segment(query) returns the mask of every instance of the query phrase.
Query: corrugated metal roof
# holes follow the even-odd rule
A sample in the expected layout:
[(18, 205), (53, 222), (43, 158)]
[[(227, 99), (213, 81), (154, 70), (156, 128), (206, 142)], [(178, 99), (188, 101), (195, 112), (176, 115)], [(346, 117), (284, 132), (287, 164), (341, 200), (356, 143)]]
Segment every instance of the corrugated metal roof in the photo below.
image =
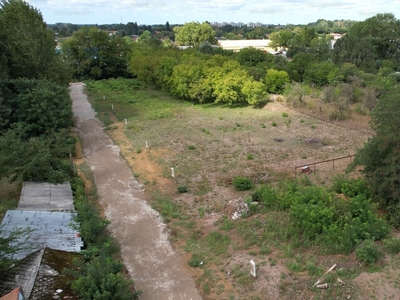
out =
[(9, 258), (16, 259), (20, 259), (37, 250), (47, 247), (52, 249), (61, 250), (69, 252), (80, 252), (83, 243), (77, 230), (73, 228), (75, 213), (59, 212), (35, 211), (8, 210), (1, 224), (2, 228), (0, 234), (4, 237), (9, 237), (10, 233), (18, 229), (22, 230), (27, 229), (31, 230), (27, 240), (25, 236), (20, 237), (15, 243), (23, 243), (25, 247), (17, 253), (12, 254)]
[[(44, 253), (44, 249), (30, 254), (23, 259), (18, 261), (13, 265), (9, 268), (0, 273), (0, 295), (7, 293), (11, 291), (18, 286), (21, 287), (22, 291), (26, 298), (30, 298), (29, 297), (33, 288), (34, 284), (40, 265)], [(18, 283), (16, 278), (18, 275)]]
[(75, 211), (70, 183), (68, 182), (56, 185), (54, 184), (43, 182), (23, 182), (23, 185), (19, 202), (18, 209), (23, 210), (48, 211)]

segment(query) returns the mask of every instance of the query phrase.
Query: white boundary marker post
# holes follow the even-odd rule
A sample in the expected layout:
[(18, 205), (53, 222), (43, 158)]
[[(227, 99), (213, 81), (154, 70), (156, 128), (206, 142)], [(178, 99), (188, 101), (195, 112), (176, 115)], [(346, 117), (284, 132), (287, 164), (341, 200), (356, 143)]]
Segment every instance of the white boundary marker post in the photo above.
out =
[(125, 121), (125, 125), (129, 124), (128, 123), (126, 118)]
[(114, 110), (114, 107), (112, 103), (111, 108), (112, 106), (112, 110)]
[(250, 272), (253, 277), (256, 277), (256, 265), (254, 261), (252, 260), (250, 260), (250, 264), (252, 265), (252, 270), (251, 268)]
[(174, 168), (171, 167), (171, 175), (173, 179), (175, 177)]
[(148, 143), (148, 141), (145, 142), (146, 148), (147, 150), (149, 148)]

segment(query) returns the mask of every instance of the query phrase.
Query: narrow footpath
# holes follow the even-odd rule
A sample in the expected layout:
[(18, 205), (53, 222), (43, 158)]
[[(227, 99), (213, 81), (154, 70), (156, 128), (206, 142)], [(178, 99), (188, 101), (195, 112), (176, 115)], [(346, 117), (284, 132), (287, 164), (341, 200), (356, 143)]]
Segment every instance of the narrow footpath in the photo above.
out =
[(124, 159), (120, 154), (119, 148), (104, 131), (102, 123), (96, 118), (95, 113), (83, 92), (84, 88), (84, 83), (71, 83), (70, 88), (70, 95), (73, 102), (73, 110), (76, 124), (81, 139), (84, 152), (84, 157), (94, 174), (100, 202), (106, 217), (111, 223), (110, 228), (113, 236), (121, 246), (121, 253), (124, 264), (135, 283), (135, 288), (142, 291), (141, 300), (192, 300), (202, 299), (189, 272), (185, 267), (182, 258), (171, 246), (169, 239), (169, 231), (158, 212), (152, 209), (144, 198), (144, 194), (139, 184), (134, 178), (132, 172)]

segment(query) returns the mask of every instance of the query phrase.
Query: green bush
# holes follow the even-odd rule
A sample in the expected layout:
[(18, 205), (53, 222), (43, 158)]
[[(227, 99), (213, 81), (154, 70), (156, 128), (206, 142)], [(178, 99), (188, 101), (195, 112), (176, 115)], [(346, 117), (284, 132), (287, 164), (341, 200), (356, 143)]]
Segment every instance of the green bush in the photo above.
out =
[(238, 176), (234, 178), (233, 183), (234, 186), (237, 191), (242, 191), (251, 189), (253, 186), (250, 178), (239, 176)]
[(197, 148), (193, 145), (189, 145), (188, 148), (189, 150), (193, 150)]
[(385, 251), (391, 254), (396, 254), (400, 253), (400, 239), (393, 238), (391, 239), (387, 239), (383, 240), (384, 246)]
[(278, 193), (275, 189), (270, 186), (265, 185), (261, 185), (251, 196), (253, 202), (258, 202), (264, 205), (264, 207), (276, 210), (280, 210), (285, 208), (280, 204), (282, 204), (278, 199)]
[(190, 262), (188, 262), (191, 267), (197, 267), (203, 264), (204, 263), (203, 261), (203, 257), (199, 254), (196, 253), (192, 254), (192, 255), (189, 261)]
[(373, 240), (365, 240), (356, 250), (356, 255), (357, 259), (358, 259), (367, 265), (373, 264), (380, 259), (383, 255), (383, 254), (380, 250), (375, 244)]
[(284, 112), (282, 114), (283, 117), (288, 117), (289, 116), (288, 113)]
[(179, 186), (177, 189), (178, 192), (181, 193), (187, 193), (188, 192), (188, 188), (185, 186)]
[(350, 178), (344, 175), (338, 175), (334, 177), (333, 182), (331, 189), (337, 193), (342, 193), (346, 196), (351, 198), (360, 195), (365, 195), (367, 199), (371, 197), (370, 191), (365, 180), (361, 178), (356, 179)]
[(387, 217), (388, 222), (397, 229), (400, 229), (400, 202), (392, 205), (389, 205), (386, 207)]

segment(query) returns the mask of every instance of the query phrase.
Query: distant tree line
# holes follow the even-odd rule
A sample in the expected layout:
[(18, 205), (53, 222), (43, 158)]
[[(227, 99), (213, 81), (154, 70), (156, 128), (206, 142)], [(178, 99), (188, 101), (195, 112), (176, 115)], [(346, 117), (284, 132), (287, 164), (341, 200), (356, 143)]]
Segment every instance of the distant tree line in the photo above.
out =
[[(254, 27), (250, 27), (246, 25), (238, 26), (234, 26), (230, 24), (226, 24), (220, 27), (213, 26), (215, 33), (215, 38), (234, 40), (241, 39), (266, 39), (270, 33), (276, 32), (282, 29), (287, 29), (291, 31), (296, 31), (304, 27), (314, 28), (318, 34), (341, 33), (346, 33), (356, 21), (348, 20), (336, 20), (332, 21), (320, 19), (315, 22), (310, 23), (307, 25), (295, 25), (291, 24), (283, 25), (275, 25), (271, 24)], [(159, 38), (163, 38), (167, 37), (174, 41), (175, 39), (173, 28), (182, 26), (184, 24), (170, 24), (167, 21), (165, 24), (143, 25), (136, 22), (129, 22), (125, 24), (94, 24), (80, 25), (68, 23), (64, 23), (48, 24), (48, 27), (52, 29), (60, 38), (72, 36), (73, 33), (83, 27), (96, 27), (105, 31), (116, 31), (121, 37), (136, 35), (140, 36), (143, 32), (148, 31)]]

